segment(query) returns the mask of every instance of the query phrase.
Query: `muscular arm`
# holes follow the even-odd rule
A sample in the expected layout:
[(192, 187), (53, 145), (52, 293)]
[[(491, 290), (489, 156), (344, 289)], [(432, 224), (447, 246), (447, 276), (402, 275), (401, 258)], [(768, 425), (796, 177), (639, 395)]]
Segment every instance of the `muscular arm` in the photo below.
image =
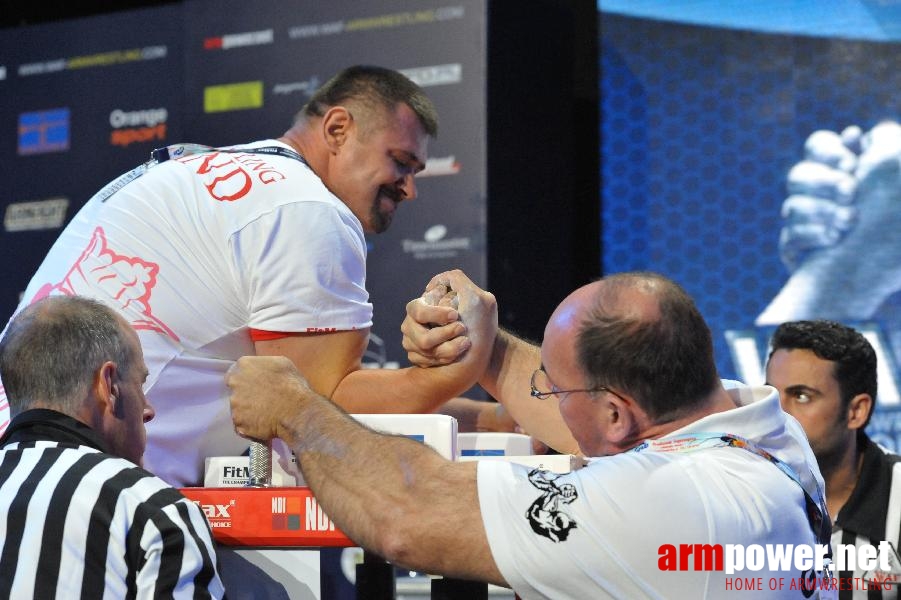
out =
[(567, 454), (580, 454), (578, 445), (562, 418), (558, 408), (558, 402), (555, 396), (542, 400), (531, 397), (529, 384), (532, 373), (541, 365), (540, 348), (503, 330), (498, 331), (488, 368), (479, 382), (483, 388), (500, 401), (516, 423), (531, 435), (559, 452)]
[(447, 462), (428, 447), (404, 437), (379, 434), (364, 427), (323, 398), (310, 390), (285, 360), (244, 357), (227, 379), (233, 391), (231, 411), (240, 434), (256, 439), (283, 438), (294, 451), (307, 482), (326, 513), (352, 539), (395, 564), (415, 570), (506, 585), (492, 557), (481, 518), (476, 479), (476, 464)]
[(284, 356), (289, 358), (315, 391), (327, 397), (332, 397), (338, 385), (348, 374), (361, 368), (361, 362), (368, 340), (368, 329), (325, 333), (300, 333), (278, 339), (255, 342), (256, 354), (260, 356)]
[[(475, 375), (458, 377), (455, 373), (465, 373), (464, 364), (455, 369), (445, 368), (427, 371), (414, 367), (399, 369), (362, 369), (351, 373), (341, 381), (331, 400), (351, 413), (425, 413), (434, 411), (446, 401), (463, 393), (475, 384)], [(467, 363), (483, 362), (485, 357), (467, 356)]]
[[(473, 325), (473, 331), (469, 336), (473, 346), (457, 362), (433, 369), (408, 368), (402, 369), (361, 369), (361, 360), (368, 338), (368, 330), (294, 335), (276, 340), (255, 342), (256, 355), (287, 356), (308, 381), (315, 391), (329, 398), (350, 413), (424, 413), (433, 411), (446, 401), (463, 393), (475, 384), (477, 378), (483, 371), (491, 353), (491, 342), (497, 326), (494, 298), (491, 294), (471, 295), (459, 306), (459, 313)], [(451, 324), (446, 326), (458, 335), (464, 331), (462, 323), (456, 322), (458, 312), (454, 311), (447, 316)]]

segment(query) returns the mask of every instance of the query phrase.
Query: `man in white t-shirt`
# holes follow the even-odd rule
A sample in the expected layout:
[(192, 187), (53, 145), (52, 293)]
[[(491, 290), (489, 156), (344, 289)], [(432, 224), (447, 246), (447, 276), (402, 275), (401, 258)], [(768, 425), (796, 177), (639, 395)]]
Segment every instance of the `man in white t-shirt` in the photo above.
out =
[[(414, 570), (508, 585), (523, 598), (726, 598), (738, 591), (765, 598), (832, 598), (834, 591), (822, 564), (766, 560), (769, 555), (805, 547), (812, 557), (828, 554), (829, 520), (822, 493), (823, 481), (800, 425), (781, 410), (776, 389), (722, 382), (717, 377), (710, 331), (691, 299), (677, 284), (659, 275), (644, 273), (614, 275), (576, 290), (559, 305), (549, 321), (541, 349), (498, 330), (484, 310), (496, 310), (492, 295), (479, 289), (458, 270), (436, 276), (429, 286), (448, 286), (458, 295), (460, 315), (474, 348), (493, 338), (493, 354), (480, 380), (530, 433), (556, 448), (595, 457), (588, 466), (563, 476), (500, 461), (450, 463), (421, 444), (396, 436), (384, 436), (360, 426), (309, 387), (288, 361), (265, 357), (242, 357), (227, 377), (236, 431), (253, 439), (283, 438), (296, 454), (307, 481), (325, 512), (354, 540), (392, 562)], [(447, 307), (415, 300), (408, 305), (404, 345), (420, 365), (446, 364), (465, 346), (453, 330), (427, 325), (447, 320)]]
[[(336, 75), (315, 93), (283, 137), (224, 149), (179, 145), (167, 147), (157, 163), (119, 179), (96, 194), (66, 227), (31, 280), (19, 309), (49, 294), (74, 294), (92, 297), (112, 306), (138, 330), (150, 372), (144, 392), (156, 409), (156, 419), (149, 424), (145, 466), (171, 484), (181, 486), (200, 483), (204, 457), (241, 454), (248, 444), (233, 433), (223, 376), (236, 358), (248, 354), (287, 355), (317, 390), (352, 412), (425, 412), (469, 387), (460, 379), (416, 369), (364, 370), (360, 367), (373, 317), (365, 284), (366, 245), (363, 232), (378, 233), (387, 229), (400, 202), (417, 197), (414, 174), (425, 167), (428, 139), (437, 133), (437, 116), (431, 102), (416, 85), (397, 72), (377, 67), (351, 67)], [(6, 426), (9, 411), (0, 411), (0, 433)]]

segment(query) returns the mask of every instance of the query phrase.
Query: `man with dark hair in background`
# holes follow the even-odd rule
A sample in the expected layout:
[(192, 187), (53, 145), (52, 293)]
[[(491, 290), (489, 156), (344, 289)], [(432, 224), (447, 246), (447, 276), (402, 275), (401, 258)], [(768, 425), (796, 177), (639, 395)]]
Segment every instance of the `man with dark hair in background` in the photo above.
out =
[[(783, 409), (797, 419), (805, 430), (825, 481), (827, 506), (834, 518), (832, 545), (878, 546), (881, 541), (889, 541), (894, 551), (890, 561), (898, 571), (894, 577), (901, 576), (901, 564), (897, 555), (901, 525), (901, 456), (890, 453), (873, 442), (864, 432), (873, 412), (877, 394), (877, 359), (873, 348), (863, 335), (850, 327), (827, 320), (789, 322), (780, 325), (773, 334), (766, 372), (767, 382), (780, 390)], [(893, 575), (877, 569), (865, 574), (859, 567), (856, 571), (839, 572), (838, 577), (855, 577), (876, 583)], [(867, 598), (899, 598), (900, 578), (880, 593), (876, 587), (860, 594)], [(854, 597), (851, 590), (841, 590), (840, 598), (849, 600)]]
[[(444, 364), (485, 344), (494, 347), (490, 360), (466, 364), (519, 421), (532, 412), (528, 432), (558, 449), (575, 447), (595, 459), (583, 468), (561, 476), (502, 461), (450, 462), (416, 440), (369, 431), (312, 389), (287, 359), (271, 357), (240, 358), (228, 376), (235, 430), (252, 439), (283, 438), (294, 451), (308, 483), (326, 514), (351, 538), (397, 565), (420, 571), (508, 585), (523, 598), (724, 598), (733, 576), (713, 567), (713, 546), (828, 543), (829, 521), (822, 498), (822, 479), (800, 426), (782, 411), (775, 389), (722, 383), (717, 375), (710, 332), (690, 297), (672, 281), (652, 273), (617, 274), (575, 290), (553, 312), (540, 348), (498, 331), (495, 299), (457, 271), (437, 275), (428, 288), (446, 287), (458, 296), (458, 309), (419, 300), (408, 303), (405, 346), (420, 364)], [(829, 590), (802, 590), (787, 585), (767, 598), (834, 597)], [(801, 571), (783, 572), (768, 564), (761, 570), (735, 572), (735, 576), (800, 578)], [(709, 568), (697, 568), (699, 559), (676, 555), (683, 545), (707, 547)], [(434, 326), (459, 313), (469, 341), (459, 340), (458, 327)], [(679, 567), (690, 559), (696, 568)]]
[(19, 309), (46, 295), (75, 294), (92, 297), (112, 307), (137, 329), (150, 370), (145, 390), (158, 415), (148, 426), (147, 468), (177, 487), (202, 483), (205, 457), (241, 455), (248, 443), (233, 434), (223, 375), (238, 357), (249, 354), (288, 356), (316, 390), (353, 413), (427, 412), (473, 385), (447, 371), (361, 369), (374, 312), (365, 286), (367, 249), (364, 234), (387, 230), (400, 203), (417, 197), (414, 175), (425, 167), (428, 138), (437, 135), (437, 114), (422, 90), (400, 73), (379, 67), (357, 66), (343, 70), (319, 88), (282, 137), (223, 149), (174, 144), (158, 155), (161, 161), (115, 182), (94, 196), (66, 227), (29, 284)]
[(141, 389), (147, 372), (138, 338), (133, 329), (109, 307), (90, 299), (63, 296), (43, 299), (21, 311), (8, 327), (0, 346), (0, 368), (13, 418), (0, 443), (0, 598), (108, 597), (131, 598), (207, 598), (223, 596), (210, 529), (200, 508), (170, 486), (140, 467), (145, 444), (144, 424), (155, 416)]

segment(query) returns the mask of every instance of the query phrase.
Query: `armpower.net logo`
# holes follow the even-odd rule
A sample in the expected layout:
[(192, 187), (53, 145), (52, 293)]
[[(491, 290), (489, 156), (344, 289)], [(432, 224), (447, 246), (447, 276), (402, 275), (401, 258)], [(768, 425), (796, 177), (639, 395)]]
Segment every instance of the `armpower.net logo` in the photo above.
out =
[[(773, 544), (762, 545), (720, 544), (662, 544), (658, 550), (658, 568), (662, 571), (722, 571), (728, 575), (737, 575), (725, 579), (725, 591), (753, 591), (800, 590), (807, 597), (817, 590), (891, 590), (901, 583), (901, 560), (890, 542), (882, 541), (877, 546), (867, 545), (840, 544), (835, 547), (830, 560), (830, 546), (821, 544), (811, 545)], [(833, 573), (847, 571), (862, 572), (864, 577), (834, 577)], [(773, 572), (785, 572), (785, 577), (772, 577)], [(757, 576), (760, 571), (767, 571), (768, 577)]]

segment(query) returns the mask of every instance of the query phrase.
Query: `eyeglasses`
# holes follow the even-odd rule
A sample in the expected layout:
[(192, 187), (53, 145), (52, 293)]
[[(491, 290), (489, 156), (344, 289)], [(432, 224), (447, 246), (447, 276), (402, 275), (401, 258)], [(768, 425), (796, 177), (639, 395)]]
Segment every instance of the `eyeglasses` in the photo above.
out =
[[(581, 389), (561, 390), (555, 389), (556, 387), (550, 380), (543, 367), (540, 367), (533, 372), (530, 382), (530, 396), (543, 400), (553, 395), (567, 394), (579, 392), (586, 392), (590, 393), (606, 391), (623, 400), (624, 398), (609, 388), (604, 386), (592, 389)], [(546, 389), (551, 391), (542, 391), (542, 389)]]

